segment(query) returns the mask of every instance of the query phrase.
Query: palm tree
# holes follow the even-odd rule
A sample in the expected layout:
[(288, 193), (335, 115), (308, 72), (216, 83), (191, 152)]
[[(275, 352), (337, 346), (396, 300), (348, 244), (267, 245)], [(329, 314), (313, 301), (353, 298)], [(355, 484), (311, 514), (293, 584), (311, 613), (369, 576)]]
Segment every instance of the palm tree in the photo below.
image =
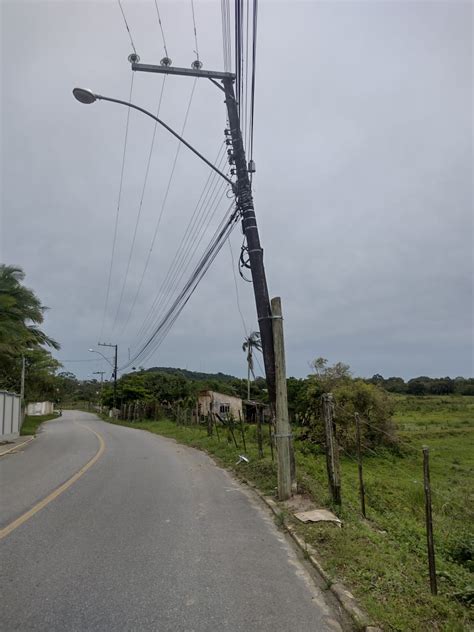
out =
[(250, 400), (250, 375), (252, 374), (254, 381), (255, 379), (253, 360), (253, 350), (255, 349), (261, 352), (262, 348), (260, 333), (256, 331), (249, 334), (244, 340), (242, 347), (243, 351), (247, 353), (248, 375), (247, 383), (247, 387), (248, 400)]
[(25, 287), (22, 283), (25, 275), (22, 269), (18, 267), (0, 264), (0, 362), (2, 357), (18, 357), (28, 349), (37, 348), (45, 345), (59, 350), (59, 344), (54, 340), (50, 338), (36, 326), (43, 322), (46, 309), (32, 290)]

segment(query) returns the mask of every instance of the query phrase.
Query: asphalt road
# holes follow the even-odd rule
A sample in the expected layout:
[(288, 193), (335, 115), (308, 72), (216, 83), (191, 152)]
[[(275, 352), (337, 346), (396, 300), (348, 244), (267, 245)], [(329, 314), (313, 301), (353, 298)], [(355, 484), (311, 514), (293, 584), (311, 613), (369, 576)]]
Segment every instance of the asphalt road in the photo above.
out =
[[(202, 632), (278, 631), (298, 632), (342, 630), (332, 606), (325, 602), (327, 595), (316, 586), (304, 564), (258, 500), (204, 454), (146, 432), (108, 424), (87, 413), (66, 411), (61, 420), (45, 423), (37, 439), (20, 451), (0, 458), (0, 528), (5, 536), (0, 540), (0, 631), (117, 631)], [(79, 471), (79, 475), (68, 488), (52, 499), (47, 496)], [(22, 516), (46, 497), (45, 506), (25, 520)], [(84, 471), (94, 456), (96, 460)]]

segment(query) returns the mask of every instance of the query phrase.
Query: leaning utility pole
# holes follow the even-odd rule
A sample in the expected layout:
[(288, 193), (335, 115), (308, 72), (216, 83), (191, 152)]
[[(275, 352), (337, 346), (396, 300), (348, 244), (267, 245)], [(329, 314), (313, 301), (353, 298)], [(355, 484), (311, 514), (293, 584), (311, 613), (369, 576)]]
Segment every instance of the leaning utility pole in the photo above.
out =
[[(201, 62), (195, 61), (190, 69), (173, 67), (169, 58), (164, 58), (159, 65), (141, 64), (137, 55), (133, 54), (128, 58), (131, 62), (132, 71), (136, 71), (206, 78), (210, 80), (220, 89), (224, 91), (230, 130), (228, 132), (232, 142), (232, 149), (229, 155), (231, 162), (235, 162), (236, 182), (234, 186), (237, 207), (241, 214), (243, 231), (246, 238), (257, 313), (262, 345), (262, 350), (268, 391), (271, 404), (275, 409), (275, 361), (272, 326), (272, 316), (263, 260), (263, 250), (260, 242), (247, 163), (243, 143), (238, 110), (238, 104), (235, 97), (234, 89), (235, 73), (205, 70), (201, 69)], [(223, 87), (217, 82), (222, 81)]]
[(114, 381), (113, 392), (113, 409), (116, 410), (117, 390), (117, 375), (118, 367), (117, 369), (118, 361), (118, 344), (102, 343), (98, 342), (98, 346), (110, 347), (115, 349), (114, 360), (114, 366), (113, 377)]

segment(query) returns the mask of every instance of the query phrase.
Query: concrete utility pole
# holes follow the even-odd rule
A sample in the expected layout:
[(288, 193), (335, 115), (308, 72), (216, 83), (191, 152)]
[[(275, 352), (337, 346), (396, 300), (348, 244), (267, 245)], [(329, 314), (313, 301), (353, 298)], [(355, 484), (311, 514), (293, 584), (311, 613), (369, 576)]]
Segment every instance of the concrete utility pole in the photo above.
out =
[(292, 436), (289, 422), (286, 377), (286, 369), (284, 345), (283, 320), (280, 297), (274, 297), (271, 302), (273, 322), (273, 333), (275, 357), (276, 391), (276, 431), (275, 435), (278, 458), (278, 492), (279, 500), (285, 500), (291, 497), (292, 493), (291, 448), (291, 442)]
[(114, 381), (113, 392), (113, 406), (114, 410), (116, 409), (117, 391), (117, 373), (118, 367), (117, 369), (118, 361), (118, 344), (102, 343), (98, 342), (98, 346), (109, 347), (114, 348), (115, 351), (114, 356), (114, 364), (113, 377)]
[[(131, 55), (130, 60), (133, 71), (207, 78), (217, 85), (225, 94), (225, 99), (232, 143), (231, 159), (235, 161), (236, 179), (234, 190), (236, 197), (237, 206), (241, 213), (243, 230), (247, 243), (257, 313), (261, 338), (266, 378), (270, 401), (275, 407), (275, 358), (274, 353), (271, 310), (263, 259), (263, 251), (260, 242), (246, 158), (243, 143), (238, 110), (238, 104), (235, 98), (234, 88), (235, 74), (217, 71), (202, 70), (196, 63), (191, 69), (174, 67), (168, 64), (168, 60), (162, 60), (162, 65), (138, 64), (137, 56)], [(217, 82), (222, 81), (223, 87)]]

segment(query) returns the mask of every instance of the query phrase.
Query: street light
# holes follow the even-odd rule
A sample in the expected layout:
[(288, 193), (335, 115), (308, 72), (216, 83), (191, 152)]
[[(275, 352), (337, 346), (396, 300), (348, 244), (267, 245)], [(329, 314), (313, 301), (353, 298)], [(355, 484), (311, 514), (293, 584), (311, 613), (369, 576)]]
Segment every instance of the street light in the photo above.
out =
[(230, 184), (235, 193), (235, 183), (228, 177), (218, 169), (207, 159), (191, 145), (159, 118), (147, 110), (129, 102), (100, 95), (94, 93), (90, 90), (76, 87), (72, 91), (75, 98), (82, 104), (91, 104), (98, 100), (108, 101), (114, 103), (120, 104), (144, 113), (162, 126), (173, 135), (181, 142), (185, 145), (196, 155)]
[(114, 369), (114, 365), (112, 363), (105, 355), (98, 351), (91, 348), (89, 348), (88, 351), (91, 352), (99, 354), (100, 356), (108, 362), (113, 369)]
[(76, 99), (80, 102), (84, 104), (90, 104), (96, 101), (96, 96), (90, 90), (78, 88), (73, 89), (73, 93)]

